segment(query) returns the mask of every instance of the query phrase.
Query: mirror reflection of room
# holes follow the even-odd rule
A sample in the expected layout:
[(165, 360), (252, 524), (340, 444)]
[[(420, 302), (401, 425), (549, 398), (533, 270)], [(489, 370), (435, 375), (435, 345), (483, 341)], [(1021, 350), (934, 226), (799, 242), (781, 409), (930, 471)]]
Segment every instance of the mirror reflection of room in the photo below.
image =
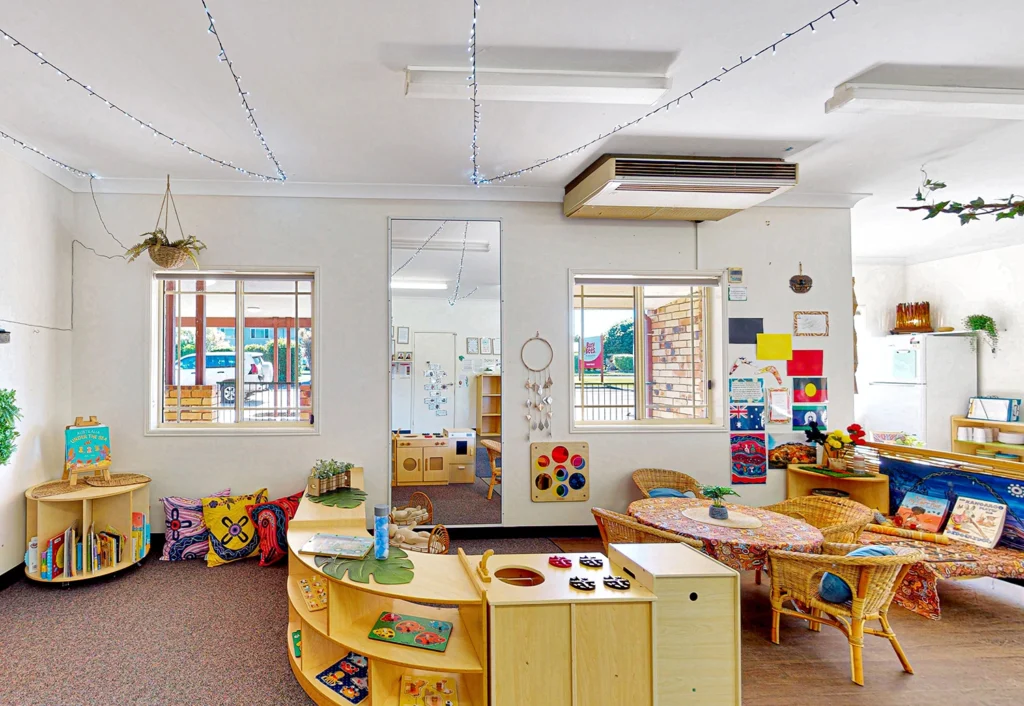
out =
[(391, 499), (393, 508), (418, 507), (430, 513), (419, 525), (456, 525), (501, 524), (501, 358), (500, 221), (393, 219), (391, 223)]

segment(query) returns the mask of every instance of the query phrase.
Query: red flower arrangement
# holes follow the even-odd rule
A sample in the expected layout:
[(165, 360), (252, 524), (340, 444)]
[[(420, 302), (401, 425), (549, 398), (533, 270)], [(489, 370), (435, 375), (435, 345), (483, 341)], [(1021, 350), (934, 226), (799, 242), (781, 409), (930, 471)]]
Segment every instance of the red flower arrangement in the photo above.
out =
[(853, 445), (857, 445), (865, 442), (866, 438), (866, 434), (861, 425), (857, 424), (852, 424), (847, 427), (847, 431)]

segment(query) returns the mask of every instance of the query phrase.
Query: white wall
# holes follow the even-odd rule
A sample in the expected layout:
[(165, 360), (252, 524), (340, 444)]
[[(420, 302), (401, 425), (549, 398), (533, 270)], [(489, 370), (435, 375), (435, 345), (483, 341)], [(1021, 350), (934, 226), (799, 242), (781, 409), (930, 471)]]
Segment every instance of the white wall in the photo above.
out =
[[(898, 304), (909, 301), (906, 285), (906, 267), (902, 264), (880, 264), (854, 260), (853, 267), (858, 305), (858, 313), (854, 319), (857, 331), (858, 369), (858, 393), (865, 393), (873, 376), (872, 372), (881, 364), (877, 357), (878, 339), (889, 335), (895, 324), (895, 312)], [(855, 415), (859, 422), (867, 412), (868, 398), (863, 394), (857, 394)]]
[[(414, 351), (415, 332), (434, 332), (455, 333), (456, 380), (454, 421), (444, 425), (459, 428), (476, 428), (476, 388), (479, 373), (463, 372), (460, 356), (464, 356), (467, 361), (500, 359), (495, 355), (468, 355), (466, 345), (466, 337), (500, 338), (501, 316), (500, 302), (496, 299), (467, 299), (459, 301), (452, 308), (445, 297), (392, 296), (392, 316), (394, 325), (410, 327), (409, 345), (396, 345), (396, 351)], [(393, 379), (392, 428), (411, 428), (411, 404), (422, 403), (423, 394), (414, 394), (415, 377)], [(468, 378), (468, 386), (459, 386), (458, 381), (465, 374)], [(422, 383), (418, 389), (422, 393)]]
[[(153, 500), (165, 494), (198, 495), (229, 485), (239, 493), (267, 485), (273, 497), (298, 490), (313, 459), (330, 455), (364, 465), (371, 504), (387, 498), (389, 451), (388, 389), (390, 324), (387, 314), (387, 217), (438, 218), (500, 218), (503, 222), (503, 343), (507, 389), (514, 389), (526, 373), (514, 351), (538, 330), (554, 345), (555, 401), (554, 438), (569, 438), (569, 308), (567, 274), (569, 268), (658, 270), (695, 268), (694, 226), (690, 223), (566, 220), (558, 204), (249, 198), (181, 197), (177, 204), (186, 229), (208, 242), (204, 266), (320, 266), (322, 306), (318, 327), (322, 347), (320, 420), (321, 437), (177, 438), (144, 436), (149, 266), (145, 261), (129, 265), (92, 260), (82, 264), (80, 328), (74, 339), (74, 409), (110, 421), (119, 468), (140, 470), (153, 475)], [(832, 335), (825, 339), (799, 339), (799, 346), (825, 348), (832, 420), (842, 423), (852, 418), (852, 353), (850, 223), (848, 210), (757, 209), (700, 227), (700, 267), (744, 266), (751, 301), (734, 305), (735, 314), (764, 316), (770, 331), (791, 332), (793, 309), (830, 310)], [(578, 433), (570, 438), (591, 442), (591, 504), (621, 510), (637, 495), (629, 475), (635, 468), (649, 466), (681, 469), (706, 482), (729, 483), (728, 434), (723, 432), (625, 433)], [(592, 522), (588, 503), (531, 503), (526, 420), (506, 406), (503, 510), (506, 525), (582, 524)], [(158, 196), (100, 196), (106, 219), (113, 231), (126, 237), (147, 228), (159, 207)], [(742, 488), (744, 502), (763, 504), (784, 497), (784, 475), (772, 470), (768, 485)], [(75, 197), (79, 230), (93, 240), (104, 237), (88, 196)], [(811, 294), (796, 295), (787, 288), (799, 260), (816, 282)]]
[(906, 291), (909, 301), (930, 301), (933, 325), (963, 329), (962, 318), (971, 314), (986, 314), (994, 318), (1000, 333), (1000, 350), (995, 356), (982, 344), (979, 348), (979, 391), (982, 395), (1024, 397), (1024, 368), (1020, 361), (1020, 352), (1024, 346), (1024, 305), (1019, 294), (1024, 284), (1024, 245), (1020, 245), (906, 266)]
[[(62, 471), (64, 426), (71, 423), (71, 333), (14, 325), (0, 321), (0, 326), (12, 331), (12, 343), (0, 346), (0, 388), (14, 388), (24, 417), (19, 426), (18, 450), (8, 465), (0, 467), (0, 574), (21, 563), (25, 549), (25, 490), (33, 484), (60, 477)], [(73, 221), (73, 194), (36, 170), (0, 153), (0, 317), (46, 326), (65, 328), (70, 326), (71, 236)], [(78, 250), (78, 261), (91, 256)]]

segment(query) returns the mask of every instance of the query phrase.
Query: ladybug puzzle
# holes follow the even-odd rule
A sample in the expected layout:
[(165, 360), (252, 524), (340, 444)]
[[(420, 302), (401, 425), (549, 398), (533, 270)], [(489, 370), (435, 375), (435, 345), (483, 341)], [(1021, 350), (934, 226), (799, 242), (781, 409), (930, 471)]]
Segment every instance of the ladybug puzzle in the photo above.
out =
[(581, 501), (589, 501), (589, 444), (585, 442), (546, 442), (531, 444), (531, 497), (534, 502)]
[(451, 622), (428, 619), (385, 611), (379, 617), (369, 633), (369, 639), (442, 652), (446, 650), (453, 626)]

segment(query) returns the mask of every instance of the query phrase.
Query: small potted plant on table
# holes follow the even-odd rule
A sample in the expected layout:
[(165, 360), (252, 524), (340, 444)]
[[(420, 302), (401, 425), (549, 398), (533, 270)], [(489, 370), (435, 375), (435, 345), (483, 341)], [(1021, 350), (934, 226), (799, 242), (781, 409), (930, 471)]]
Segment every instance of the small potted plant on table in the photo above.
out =
[(720, 486), (706, 485), (701, 487), (702, 494), (707, 498), (712, 500), (713, 504), (708, 508), (710, 517), (719, 520), (724, 520), (728, 519), (728, 509), (723, 502), (723, 497), (732, 496), (740, 497), (738, 493), (730, 487)]
[(333, 459), (325, 460), (321, 459), (317, 461), (311, 471), (308, 483), (307, 494), (314, 496), (319, 496), (338, 489), (349, 487), (351, 481), (350, 474), (353, 464), (346, 462), (339, 462)]

